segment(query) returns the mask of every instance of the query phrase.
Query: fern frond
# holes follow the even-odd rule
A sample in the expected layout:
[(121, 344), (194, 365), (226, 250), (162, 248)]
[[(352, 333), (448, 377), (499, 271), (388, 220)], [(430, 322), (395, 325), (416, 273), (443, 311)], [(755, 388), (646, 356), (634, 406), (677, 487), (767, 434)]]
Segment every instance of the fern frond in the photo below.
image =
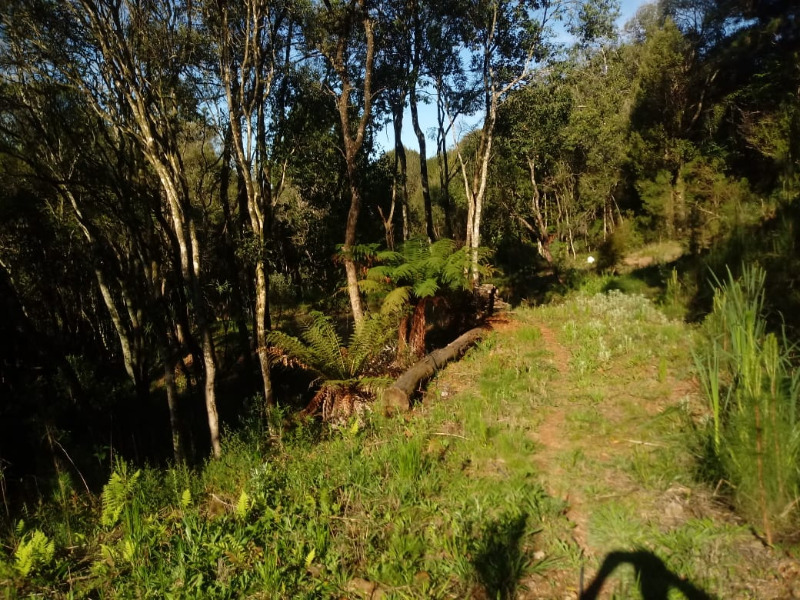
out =
[(391, 278), (395, 281), (412, 281), (417, 277), (419, 266), (419, 261), (414, 261), (401, 264), (394, 269), (391, 274)]
[(353, 260), (360, 261), (374, 259), (377, 253), (379, 245), (374, 243), (372, 244), (363, 244), (351, 246), (349, 252), (345, 252), (343, 245), (337, 245), (336, 249), (338, 257), (343, 258), (352, 258)]
[(402, 286), (396, 288), (389, 293), (384, 300), (381, 308), (381, 312), (384, 316), (403, 309), (407, 307), (412, 289), (408, 286)]
[(244, 489), (240, 495), (235, 508), (235, 514), (238, 519), (242, 520), (247, 517), (251, 507), (251, 498)]
[(266, 341), (274, 347), (269, 349), (267, 354), (271, 364), (275, 364), (280, 363), (286, 366), (295, 366), (318, 373), (322, 373), (321, 366), (316, 355), (312, 352), (304, 342), (294, 337), (279, 331), (272, 331), (266, 336)]
[(137, 470), (132, 476), (127, 477), (127, 467), (125, 463), (120, 463), (111, 476), (108, 483), (104, 486), (102, 496), (102, 505), (101, 524), (104, 526), (113, 526), (118, 522), (121, 515), (127, 504), (128, 499), (132, 494), (136, 483), (141, 474), (141, 470)]
[(357, 283), (360, 291), (367, 294), (375, 293), (379, 293), (385, 291), (386, 285), (384, 282), (373, 279), (369, 279), (359, 280)]
[(426, 279), (416, 284), (413, 289), (413, 294), (418, 298), (426, 298), (435, 296), (439, 289), (439, 286), (435, 278), (429, 278), (431, 279)]
[(22, 539), (14, 554), (15, 558), (15, 567), (20, 574), (26, 577), (39, 567), (49, 565), (53, 559), (55, 548), (54, 540), (50, 540), (42, 531), (36, 529), (30, 535)]
[(430, 245), (428, 253), (431, 258), (438, 258), (443, 259), (448, 257), (456, 251), (457, 245), (453, 239), (443, 238)]
[(354, 331), (351, 337), (347, 355), (349, 366), (350, 377), (355, 377), (359, 375), (367, 364), (379, 355), (394, 332), (388, 325), (385, 319), (377, 317), (369, 317), (364, 319)]
[(310, 315), (312, 320), (303, 333), (303, 338), (316, 358), (317, 364), (321, 371), (326, 374), (340, 377), (347, 375), (347, 367), (342, 352), (342, 343), (330, 319), (321, 312), (313, 311)]
[(400, 252), (403, 256), (403, 260), (407, 263), (413, 263), (418, 262), (429, 256), (429, 244), (427, 239), (414, 238), (403, 243), (400, 249)]
[(385, 281), (387, 278), (391, 279), (394, 275), (394, 267), (389, 265), (379, 265), (369, 269), (367, 272), (367, 279), (377, 281)]
[(403, 255), (397, 251), (387, 250), (377, 252), (376, 256), (376, 260), (381, 263), (392, 264), (397, 264), (403, 261)]

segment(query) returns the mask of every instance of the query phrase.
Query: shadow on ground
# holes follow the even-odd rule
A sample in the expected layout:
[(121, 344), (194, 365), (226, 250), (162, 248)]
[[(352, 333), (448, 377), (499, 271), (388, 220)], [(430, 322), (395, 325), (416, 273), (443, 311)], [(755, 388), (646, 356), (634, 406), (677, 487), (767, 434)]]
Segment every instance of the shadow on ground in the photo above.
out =
[(472, 561), (480, 583), (484, 590), (487, 598), (504, 600), (514, 598), (518, 583), (525, 573), (529, 561), (522, 548), (522, 542), (525, 532), (528, 514), (505, 515), (491, 522), (486, 528)]
[(687, 580), (670, 571), (662, 560), (654, 554), (645, 550), (638, 550), (633, 552), (614, 551), (608, 554), (594, 579), (581, 595), (579, 600), (593, 600), (597, 599), (605, 583), (618, 567), (628, 564), (633, 566), (637, 583), (643, 600), (669, 600), (671, 590), (677, 590), (688, 600), (712, 600), (713, 597)]

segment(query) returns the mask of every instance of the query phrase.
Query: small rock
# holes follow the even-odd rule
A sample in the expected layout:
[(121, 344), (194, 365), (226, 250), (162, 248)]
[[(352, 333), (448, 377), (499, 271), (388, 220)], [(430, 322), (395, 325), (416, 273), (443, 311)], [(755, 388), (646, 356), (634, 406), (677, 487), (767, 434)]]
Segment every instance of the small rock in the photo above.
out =
[(533, 553), (533, 559), (536, 560), (540, 561), (544, 559), (546, 557), (546, 553), (540, 550)]
[(353, 578), (345, 586), (345, 591), (352, 593), (359, 594), (360, 597), (370, 599), (372, 598), (377, 586), (376, 583), (368, 581), (362, 578)]

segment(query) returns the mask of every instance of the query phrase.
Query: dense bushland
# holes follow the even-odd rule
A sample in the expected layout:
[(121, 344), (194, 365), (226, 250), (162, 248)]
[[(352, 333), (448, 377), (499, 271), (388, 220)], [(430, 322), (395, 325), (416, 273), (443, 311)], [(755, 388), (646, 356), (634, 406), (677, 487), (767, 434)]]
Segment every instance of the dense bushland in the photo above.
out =
[[(188, 593), (230, 581), (231, 594), (252, 590), (254, 576), (277, 594), (320, 594), (314, 558), (330, 545), (324, 525), (301, 540), (288, 531), (318, 508), (324, 485), (310, 488), (308, 505), (262, 493), (242, 480), (228, 486), (224, 460), (244, 461), (243, 474), (267, 461), (271, 476), (315, 479), (316, 443), (347, 444), (353, 461), (368, 464), (382, 442), (369, 416), (338, 431), (315, 421), (297, 426), (301, 413), (346, 414), (371, 403), (388, 377), (479, 318), (473, 290), (489, 280), (516, 306), (564, 299), (575, 290), (642, 292), (658, 300), (666, 314), (702, 324), (696, 363), (712, 412), (704, 452), (705, 475), (719, 482), (771, 543), (797, 521), (797, 356), (800, 255), (800, 35), (796, 2), (665, 0), (644, 6), (620, 29), (618, 4), (603, 0), (531, 2), (451, 0), (436, 3), (347, 1), (139, 2), (124, 0), (10, 0), (0, 8), (0, 444), (4, 573), (17, 591), (60, 588), (78, 560), (98, 590), (119, 572), (136, 573), (108, 593), (147, 594), (150, 568)], [(414, 576), (385, 566), (419, 552), (398, 538), (397, 559), (380, 558), (394, 587)], [(531, 526), (511, 511), (491, 535), (520, 535)], [(599, 358), (576, 351), (576, 373), (588, 377)], [(427, 102), (437, 119), (428, 132), (421, 114)], [(394, 141), (388, 153), (379, 144), (390, 123)], [(260, 552), (270, 557), (257, 575), (251, 560)], [(404, 148), (401, 136), (413, 128), (417, 147)], [(263, 532), (276, 544), (244, 545)], [(199, 517), (219, 509), (223, 526)], [(291, 505), (287, 522), (270, 512)], [(376, 491), (369, 510), (383, 515)], [(474, 526), (465, 515), (453, 532)], [(623, 312), (625, 298), (605, 296)], [(228, 524), (238, 532), (227, 547)], [(187, 555), (204, 565), (186, 568)], [(167, 515), (160, 530), (154, 510)]]

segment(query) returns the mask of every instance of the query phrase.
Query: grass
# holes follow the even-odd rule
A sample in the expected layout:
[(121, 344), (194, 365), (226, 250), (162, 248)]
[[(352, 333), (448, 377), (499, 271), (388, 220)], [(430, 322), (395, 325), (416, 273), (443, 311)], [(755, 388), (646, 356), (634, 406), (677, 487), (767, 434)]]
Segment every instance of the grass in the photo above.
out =
[[(522, 310), (458, 362), (441, 372), (413, 413), (392, 420), (373, 413), (334, 428), (304, 425), (281, 429), (278, 438), (264, 438), (257, 427), (226, 436), (224, 457), (197, 470), (117, 467), (118, 490), (102, 499), (85, 495), (66, 479), (56, 500), (28, 507), (24, 519), (2, 535), (0, 585), (7, 597), (90, 598), (144, 597), (173, 598), (371, 598), (561, 598), (576, 595), (582, 568), (588, 583), (602, 565), (614, 565), (602, 587), (608, 598), (639, 598), (661, 580), (668, 586), (684, 580), (721, 597), (779, 597), (756, 585), (766, 576), (779, 580), (772, 553), (752, 547), (751, 533), (715, 504), (711, 490), (693, 478), (695, 431), (703, 415), (690, 380), (692, 361), (686, 350), (693, 330), (666, 318), (647, 299), (614, 291), (600, 295), (579, 294), (558, 305)], [(104, 508), (120, 514), (100, 523)]]
[(729, 272), (726, 282), (717, 281), (713, 311), (704, 322), (703, 335), (695, 354), (695, 361), (711, 411), (710, 425), (706, 434), (709, 472), (732, 483), (733, 498), (743, 512), (759, 516), (762, 533), (770, 545), (783, 532), (795, 530), (800, 518), (800, 512), (796, 507), (800, 498), (800, 417), (800, 378), (792, 363), (794, 348), (774, 333), (768, 333), (764, 309), (766, 272), (759, 266), (742, 267), (742, 276), (737, 279)]

